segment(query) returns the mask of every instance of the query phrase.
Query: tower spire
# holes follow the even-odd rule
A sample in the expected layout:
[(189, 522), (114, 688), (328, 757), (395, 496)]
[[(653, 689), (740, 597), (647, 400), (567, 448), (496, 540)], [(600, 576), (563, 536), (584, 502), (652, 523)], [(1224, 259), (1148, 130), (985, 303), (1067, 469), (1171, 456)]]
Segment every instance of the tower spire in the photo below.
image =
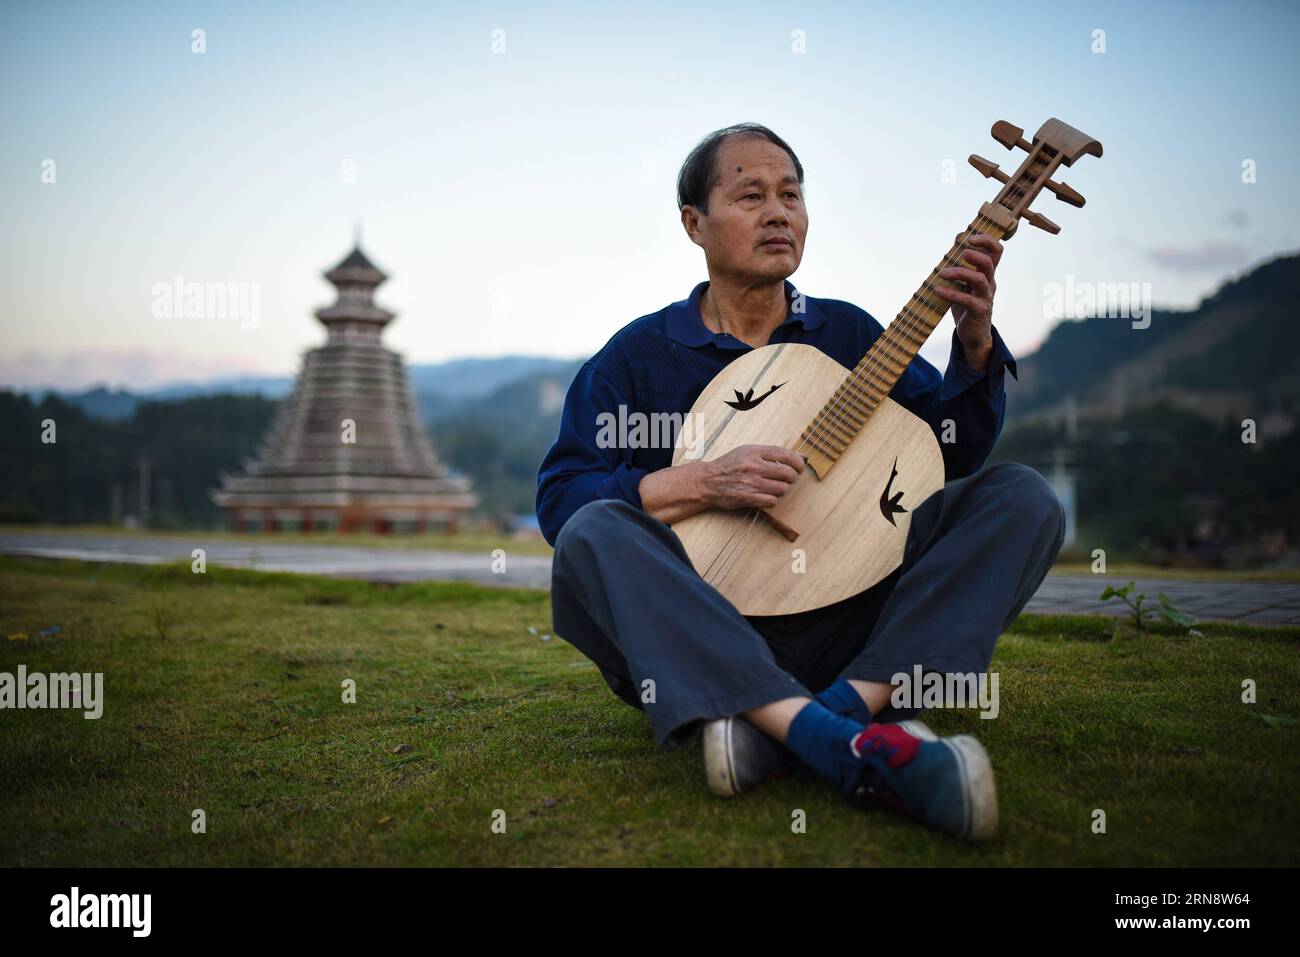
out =
[[(396, 315), (374, 303), (374, 290), (389, 277), (372, 263), (361, 250), (358, 242), (347, 256), (335, 266), (323, 274), (338, 290), (335, 304), (317, 310), (315, 315), (328, 329), (331, 343), (343, 339), (379, 345), (381, 330)], [(358, 221), (355, 226), (359, 241), (360, 225)]]

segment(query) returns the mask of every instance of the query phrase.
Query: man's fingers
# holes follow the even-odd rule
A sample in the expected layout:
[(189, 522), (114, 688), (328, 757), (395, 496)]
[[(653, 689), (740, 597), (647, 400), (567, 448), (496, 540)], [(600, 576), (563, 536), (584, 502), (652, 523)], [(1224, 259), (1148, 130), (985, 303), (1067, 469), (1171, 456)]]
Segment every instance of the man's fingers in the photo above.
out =
[(991, 256), (985, 253), (972, 250), (968, 250), (963, 255), (962, 259), (984, 274), (991, 282), (994, 278), (995, 264)]
[(783, 481), (766, 478), (762, 478), (754, 483), (753, 489), (756, 493), (776, 497), (782, 496), (789, 488), (789, 484)]
[(962, 267), (949, 267), (941, 270), (940, 275), (946, 278), (966, 282), (972, 290), (981, 294), (986, 298), (990, 292), (990, 278), (985, 274), (974, 269)]
[(989, 312), (991, 308), (991, 302), (960, 291), (956, 289), (945, 287), (935, 287), (935, 291), (947, 300), (966, 306), (976, 315), (983, 315)]
[(784, 462), (780, 462), (764, 458), (751, 459), (747, 466), (747, 471), (752, 480), (761, 480), (778, 481), (785, 484), (793, 483), (797, 479), (798, 474), (794, 467)]
[(765, 460), (783, 463), (793, 469), (798, 473), (802, 472), (804, 465), (803, 458), (791, 450), (781, 446), (759, 446), (760, 453)]
[(976, 234), (970, 238), (968, 245), (977, 246), (986, 251), (990, 256), (995, 267), (1000, 259), (1004, 249), (1003, 243), (990, 235), (984, 234)]
[[(966, 237), (964, 241), (967, 247), (978, 247), (986, 251), (993, 259), (995, 264), (1000, 260), (1004, 247), (1003, 242), (990, 235), (981, 233), (975, 233)], [(960, 245), (963, 241), (962, 234), (957, 234), (956, 243)]]
[(786, 483), (793, 483), (798, 477), (798, 473), (793, 466), (783, 462), (776, 462), (769, 460), (763, 460), (763, 468), (760, 474), (765, 478), (774, 479)]

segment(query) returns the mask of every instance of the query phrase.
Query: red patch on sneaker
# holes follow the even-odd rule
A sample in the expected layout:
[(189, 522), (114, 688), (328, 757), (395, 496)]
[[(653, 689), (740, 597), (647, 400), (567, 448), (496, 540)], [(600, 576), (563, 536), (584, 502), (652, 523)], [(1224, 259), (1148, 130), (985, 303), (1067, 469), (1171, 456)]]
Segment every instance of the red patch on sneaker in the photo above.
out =
[(867, 753), (883, 753), (890, 768), (897, 768), (910, 762), (917, 752), (922, 740), (912, 736), (897, 725), (878, 723), (868, 726), (860, 734), (854, 738), (852, 743), (855, 754), (860, 756)]

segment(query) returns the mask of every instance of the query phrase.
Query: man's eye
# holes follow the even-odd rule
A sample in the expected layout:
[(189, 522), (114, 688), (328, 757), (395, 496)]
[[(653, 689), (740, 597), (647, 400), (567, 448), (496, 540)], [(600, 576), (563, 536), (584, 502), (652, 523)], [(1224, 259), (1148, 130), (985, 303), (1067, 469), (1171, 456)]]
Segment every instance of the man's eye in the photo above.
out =
[(753, 193), (745, 195), (743, 198), (745, 199), (754, 198), (759, 198), (759, 194)]

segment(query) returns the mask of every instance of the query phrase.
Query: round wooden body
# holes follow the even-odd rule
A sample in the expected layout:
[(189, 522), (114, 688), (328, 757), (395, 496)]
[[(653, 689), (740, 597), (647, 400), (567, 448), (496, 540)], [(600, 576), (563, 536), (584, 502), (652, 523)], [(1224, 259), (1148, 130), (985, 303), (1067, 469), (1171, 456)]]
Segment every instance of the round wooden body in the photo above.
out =
[[(809, 465), (769, 513), (798, 534), (793, 542), (766, 521), (756, 509), (711, 509), (672, 524), (699, 574), (746, 615), (786, 614), (822, 607), (866, 590), (900, 566), (913, 510), (944, 484), (944, 464), (931, 426), (886, 397), (833, 466), (820, 478)], [(806, 455), (810, 450), (799, 446), (801, 435), (850, 372), (814, 347), (793, 342), (760, 347), (731, 362), (700, 394), (678, 434), (673, 465), (695, 458), (712, 460), (743, 444), (780, 445)]]

